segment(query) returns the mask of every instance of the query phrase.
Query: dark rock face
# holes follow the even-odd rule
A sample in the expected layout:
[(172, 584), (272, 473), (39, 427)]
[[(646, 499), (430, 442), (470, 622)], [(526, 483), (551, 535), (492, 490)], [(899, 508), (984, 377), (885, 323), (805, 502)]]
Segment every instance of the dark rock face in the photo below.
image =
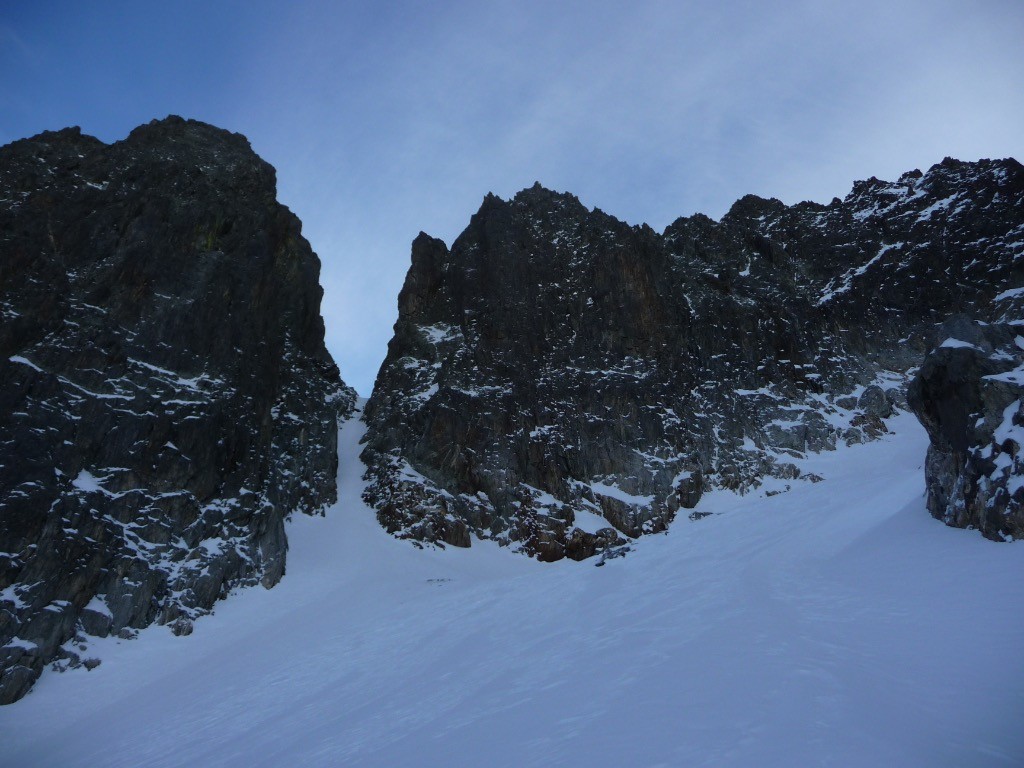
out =
[(19, 141), (0, 149), (0, 548), (0, 704), (22, 696), (47, 662), (77, 663), (75, 640), (82, 632), (105, 636), (164, 621), (181, 634), (235, 584), (275, 584), (284, 572), (286, 544), (282, 520), (293, 511), (316, 513), (335, 499), (337, 417), (350, 411), (354, 398), (323, 345), (318, 260), (301, 234), (299, 220), (275, 200), (275, 171), (253, 153), (244, 137), (192, 121), (170, 118), (140, 127), (124, 140), (108, 146), (72, 128)]
[(967, 163), (947, 159), (924, 174), (912, 171), (895, 182), (860, 181), (844, 201), (791, 205), (749, 196), (737, 202), (720, 223), (700, 215), (677, 220), (660, 235), (644, 225), (636, 228), (537, 185), (505, 201), (490, 195), (452, 247), (423, 234), (416, 239), (392, 341), (366, 410), (368, 498), (386, 529), (401, 537), (466, 546), (474, 534), (510, 544), (542, 559), (584, 558), (638, 535), (664, 529), (680, 507), (691, 508), (709, 485), (745, 490), (771, 476), (793, 480), (800, 474), (790, 457), (880, 435), (893, 408), (904, 405), (905, 374), (925, 353), (930, 328), (957, 310), (987, 316), (995, 293), (1024, 283), (1024, 169), (1014, 160)]
[(991, 324), (956, 317), (939, 328), (935, 344), (909, 387), (908, 402), (929, 433), (931, 442), (926, 459), (927, 505), (932, 515), (952, 526), (978, 528), (988, 539), (1024, 538), (1024, 422), (1024, 326), (1024, 322)]

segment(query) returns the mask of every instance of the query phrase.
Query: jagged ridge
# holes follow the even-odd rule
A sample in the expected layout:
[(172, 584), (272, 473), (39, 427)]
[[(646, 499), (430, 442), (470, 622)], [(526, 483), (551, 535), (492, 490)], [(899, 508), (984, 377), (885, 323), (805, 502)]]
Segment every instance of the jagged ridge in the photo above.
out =
[(533, 186), (506, 202), (490, 194), (452, 247), (422, 234), (414, 241), (411, 267), (399, 299), (399, 320), (366, 411), (369, 500), (383, 525), (401, 537), (467, 546), (472, 534), (498, 539), (545, 559), (586, 557), (642, 533), (662, 530), (681, 507), (691, 507), (710, 484), (745, 490), (768, 476), (796, 479), (791, 455), (877, 435), (893, 405), (901, 405), (906, 373), (925, 354), (932, 324), (966, 308), (985, 318), (995, 293), (1021, 284), (1020, 256), (1024, 253), (1024, 169), (1014, 160), (967, 163), (947, 159), (924, 174), (914, 170), (891, 184), (874, 179), (857, 183), (844, 201), (791, 205), (749, 196), (738, 201), (720, 223), (700, 215), (677, 220), (660, 235), (646, 226), (631, 227), (598, 210), (588, 210), (574, 197)]

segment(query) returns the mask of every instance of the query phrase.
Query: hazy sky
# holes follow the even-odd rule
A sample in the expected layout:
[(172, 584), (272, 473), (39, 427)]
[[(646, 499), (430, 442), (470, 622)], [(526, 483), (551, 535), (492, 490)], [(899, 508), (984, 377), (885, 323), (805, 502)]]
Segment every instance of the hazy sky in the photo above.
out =
[(853, 180), (873, 175), (890, 179), (911, 168), (923, 169), (949, 155), (965, 159), (1013, 156), (1024, 161), (1024, 0), (835, 1), (577, 2), (217, 2), (63, 2), (0, 0), (0, 143), (73, 124), (106, 141), (120, 140), (136, 125), (174, 112), (247, 134), (255, 150), (278, 169), (279, 197), (303, 219), (304, 232), (322, 259), (328, 344), (348, 382), (367, 395), (386, 349), (413, 238), (422, 229), (451, 243), (489, 190), (506, 198), (536, 180), (631, 222), (663, 228), (677, 216), (703, 212), (718, 219), (735, 199), (750, 192), (794, 202), (845, 196)]

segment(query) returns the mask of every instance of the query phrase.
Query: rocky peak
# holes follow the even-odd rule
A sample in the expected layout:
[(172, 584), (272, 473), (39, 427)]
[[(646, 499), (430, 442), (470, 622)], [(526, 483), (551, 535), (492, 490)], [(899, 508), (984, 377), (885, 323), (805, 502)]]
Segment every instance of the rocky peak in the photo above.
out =
[(773, 214), (777, 215), (786, 209), (786, 205), (776, 198), (765, 199), (756, 195), (748, 194), (736, 201), (730, 208), (723, 220), (735, 219), (744, 220), (753, 220)]
[(786, 457), (878, 435), (893, 407), (902, 403), (906, 372), (921, 360), (932, 324), (955, 310), (987, 313), (994, 292), (1024, 283), (1018, 260), (1024, 200), (1014, 160), (935, 165), (926, 175), (911, 171), (894, 184), (871, 178), (828, 206), (808, 202), (792, 206), (752, 196), (740, 199), (719, 223), (700, 215), (676, 220), (661, 236), (646, 227), (633, 227), (536, 184), (507, 202), (490, 195), (448, 252), (441, 242), (418, 237), (392, 341), (367, 409), (368, 498), (387, 529), (402, 537), (467, 546), (472, 534), (492, 538), (544, 559), (583, 558), (666, 526), (680, 508), (692, 507), (707, 486), (753, 489), (769, 478), (794, 481), (799, 473)]
[(335, 498), (336, 419), (351, 410), (353, 398), (324, 346), (318, 259), (302, 236), (298, 220), (276, 201), (274, 169), (254, 154), (244, 137), (194, 121), (171, 117), (138, 128), (125, 139), (108, 146), (71, 128), (0, 147), (0, 558), (0, 703), (20, 697), (47, 663), (78, 664), (88, 634), (126, 633), (158, 620), (183, 632), (235, 584), (276, 583), (285, 569), (284, 517), (295, 511), (316, 513)]

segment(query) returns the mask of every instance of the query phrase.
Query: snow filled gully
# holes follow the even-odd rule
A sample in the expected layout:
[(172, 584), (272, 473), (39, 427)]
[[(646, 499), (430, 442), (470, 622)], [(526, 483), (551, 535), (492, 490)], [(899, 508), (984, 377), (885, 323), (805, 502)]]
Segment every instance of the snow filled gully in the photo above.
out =
[(288, 573), (276, 588), (239, 590), (184, 638), (154, 626), (132, 641), (95, 639), (89, 654), (103, 659), (98, 669), (45, 674), (28, 698), (0, 710), (0, 764), (7, 766), (545, 766), (832, 765), (971, 766), (1024, 764), (1024, 549), (1018, 544), (993, 544), (974, 532), (947, 528), (930, 517), (924, 508), (922, 467), (927, 439), (911, 415), (890, 419), (891, 434), (881, 441), (809, 457), (804, 468), (826, 478), (771, 497), (713, 492), (700, 501), (704, 520), (677, 519), (667, 534), (640, 539), (630, 554), (598, 568), (587, 562), (538, 563), (482, 541), (467, 550), (420, 549), (387, 536), (360, 500), (359, 421), (351, 419), (341, 430), (340, 502), (323, 518), (297, 516), (289, 523)]

